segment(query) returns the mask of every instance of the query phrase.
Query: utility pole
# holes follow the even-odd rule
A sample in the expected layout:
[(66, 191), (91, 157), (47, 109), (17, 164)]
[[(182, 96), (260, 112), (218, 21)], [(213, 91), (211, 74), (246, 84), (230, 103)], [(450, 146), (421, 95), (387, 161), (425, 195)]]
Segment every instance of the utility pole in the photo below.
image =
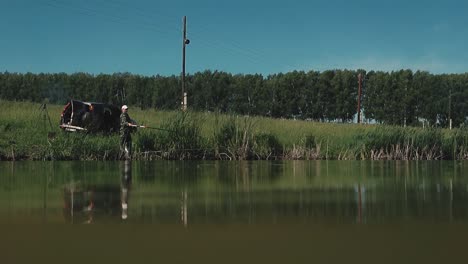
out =
[(449, 127), (450, 131), (452, 129), (452, 125), (451, 110), (451, 98), (452, 96), (451, 89), (450, 87), (449, 94), (449, 99), (448, 114), (449, 123)]
[(358, 75), (358, 84), (359, 82), (358, 91), (358, 96), (357, 113), (357, 123), (359, 124), (361, 121), (361, 106), (360, 108), (361, 94), (362, 76), (360, 72)]
[(185, 87), (185, 59), (186, 49), (186, 45), (190, 43), (190, 41), (186, 36), (186, 16), (184, 16), (183, 19), (183, 40), (182, 59), (182, 74), (181, 78), (182, 82), (182, 103), (181, 101), (182, 106), (182, 110), (185, 111), (187, 108), (187, 95)]

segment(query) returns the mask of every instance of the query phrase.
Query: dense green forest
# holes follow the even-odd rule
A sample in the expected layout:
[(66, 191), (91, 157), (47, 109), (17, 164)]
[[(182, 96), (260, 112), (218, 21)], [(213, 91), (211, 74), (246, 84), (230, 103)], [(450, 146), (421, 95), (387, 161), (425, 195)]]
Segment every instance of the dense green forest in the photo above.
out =
[[(292, 118), (322, 121), (349, 122), (355, 117), (357, 110), (358, 88), (358, 73), (363, 75), (362, 111), (365, 117), (378, 123), (397, 125), (421, 125), (424, 119), (430, 126), (448, 127), (451, 118), (455, 128), (465, 122), (468, 115), (468, 74), (443, 74), (437, 75), (426, 72), (406, 70), (387, 72), (340, 70), (320, 71), (298, 71), (276, 74), (265, 77), (259, 74), (233, 74), (216, 71), (199, 72), (186, 76), (189, 108), (199, 111), (219, 111), (223, 113), (232, 113), (273, 117)], [(83, 100), (120, 104), (124, 103), (139, 107), (171, 110), (180, 108), (181, 96), (181, 78), (177, 76), (144, 76), (127, 73), (105, 74), (94, 75), (85, 73), (27, 74), (0, 72), (0, 99), (22, 101), (45, 102), (60, 104), (71, 98)]]

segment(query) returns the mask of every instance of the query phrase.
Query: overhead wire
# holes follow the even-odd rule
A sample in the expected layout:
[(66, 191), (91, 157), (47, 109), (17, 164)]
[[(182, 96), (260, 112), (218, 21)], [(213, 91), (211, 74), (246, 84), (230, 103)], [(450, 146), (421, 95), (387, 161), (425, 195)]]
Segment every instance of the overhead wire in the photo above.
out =
[[(250, 48), (243, 47), (240, 43), (235, 41), (235, 40), (227, 38), (222, 38), (224, 39), (228, 41), (229, 41), (229, 43), (222, 41), (219, 39), (214, 40), (215, 42), (219, 42), (223, 45), (231, 45), (235, 48), (250, 56), (257, 57), (261, 57), (265, 55), (258, 51)], [(205, 32), (212, 31), (205, 28), (202, 26), (201, 28), (200, 26), (194, 30), (195, 31), (190, 34), (198, 35), (202, 35), (199, 31), (200, 29)]]
[[(116, 0), (97, 0), (94, 2), (99, 2), (109, 4), (107, 3), (111, 3), (114, 7), (121, 8), (125, 9), (125, 11), (134, 10), (134, 14), (139, 15), (137, 16), (141, 18), (141, 17), (152, 20), (156, 17), (160, 17), (164, 18), (168, 20), (172, 20), (173, 18), (169, 16), (167, 16), (154, 10), (151, 10), (151, 15), (146, 13), (147, 10), (138, 7), (134, 5), (129, 6), (126, 1), (124, 2)], [(180, 21), (173, 20), (171, 25), (167, 26), (171, 31), (177, 32), (181, 32), (181, 31), (178, 27), (174, 26), (175, 24), (179, 22)], [(163, 22), (164, 24), (164, 21), (159, 20), (159, 22)], [(155, 22), (149, 22), (151, 24)]]
[[(138, 12), (138, 14), (144, 17), (153, 19), (155, 13), (158, 17), (162, 17), (168, 19), (172, 19), (172, 17), (167, 16), (157, 11), (151, 10), (152, 15), (148, 15), (146, 12), (147, 10), (142, 9), (133, 5), (131, 6), (127, 5), (127, 2), (124, 2), (116, 0), (105, 0), (106, 3), (112, 3), (120, 7), (125, 7), (128, 11), (128, 9), (132, 9)], [(239, 52), (249, 57), (250, 60), (254, 62), (259, 63), (257, 58), (259, 53), (253, 50), (246, 48), (241, 47), (241, 45), (233, 41), (232, 45)], [(218, 48), (213, 42), (220, 42), (218, 41), (203, 41), (203, 38), (197, 39), (198, 34), (190, 31), (189, 36), (195, 36), (196, 39), (211, 47)], [(232, 47), (227, 47), (228, 49), (236, 51), (236, 50), (231, 48)], [(179, 32), (179, 29), (174, 27), (175, 31)], [(226, 46), (222, 47), (226, 49)], [(223, 43), (220, 44), (224, 45)], [(238, 54), (233, 53), (236, 55)]]
[[(237, 53), (241, 53), (248, 59), (252, 62), (260, 65), (261, 62), (256, 58), (244, 50), (243, 51), (242, 47), (237, 46), (237, 50), (227, 46), (223, 46), (223, 44), (219, 45), (213, 44), (217, 41), (205, 41), (202, 37), (198, 38), (199, 35), (189, 30), (190, 39), (195, 40), (198, 42), (202, 43), (206, 46), (217, 49), (222, 48), (226, 52), (230, 54), (235, 56), (240, 55)], [(139, 15), (141, 15), (147, 18), (155, 18), (154, 14), (160, 17), (163, 17), (168, 19), (172, 19), (172, 18), (163, 14), (156, 12), (150, 11), (154, 15), (149, 15), (142, 9), (134, 6), (130, 6), (126, 5), (127, 3), (121, 1), (113, 0), (107, 0), (106, 2), (114, 3), (126, 8), (132, 9), (138, 11)], [(175, 31), (179, 31), (177, 28)], [(192, 36), (195, 37), (196, 38), (192, 38)]]
[[(126, 2), (119, 1), (115, 0), (107, 0), (106, 3), (112, 3), (116, 6), (118, 7), (128, 9), (126, 10), (132, 9), (138, 12), (139, 17), (142, 17), (150, 19), (156, 18), (154, 14), (157, 14), (157, 16), (162, 17), (168, 19), (172, 19), (171, 17), (164, 15), (160, 13), (151, 11), (153, 15), (150, 15), (145, 12), (146, 10), (133, 6), (128, 6)], [(196, 34), (189, 33), (190, 36), (195, 36), (195, 38), (190, 37), (190, 39), (195, 40), (197, 41), (195, 42), (203, 43), (205, 46), (217, 49), (220, 48), (220, 47), (212, 43), (213, 42), (203, 40), (203, 38), (197, 38)], [(223, 47), (223, 51), (224, 51), (232, 55), (236, 56), (239, 54), (235, 51), (234, 51), (230, 48)], [(250, 57), (246, 57), (252, 62), (260, 64), (260, 62), (254, 58)], [(182, 31), (175, 27), (171, 26), (171, 30), (180, 33)], [(247, 56), (250, 54), (245, 54), (243, 55)]]
[(100, 12), (97, 10), (81, 6), (73, 5), (68, 5), (71, 3), (58, 0), (45, 0), (44, 4), (45, 4), (51, 7), (58, 8), (64, 8), (72, 10), (84, 15), (98, 17), (103, 17), (110, 20), (108, 21), (125, 25), (128, 25), (129, 23), (133, 24), (137, 26), (141, 29), (152, 30), (150, 31), (166, 34), (173, 33), (167, 30), (162, 29), (151, 23), (148, 23), (136, 21), (128, 17), (121, 16), (108, 14), (104, 12)]
[[(82, 6), (70, 5), (71, 3), (58, 0), (46, 0), (45, 4), (46, 4), (55, 8), (67, 8), (88, 16), (103, 17), (109, 19), (113, 22), (127, 25), (132, 24), (142, 29), (165, 34), (181, 33), (181, 31), (174, 26), (169, 26), (162, 28), (152, 22), (147, 22), (133, 19), (128, 17), (120, 16), (113, 14), (109, 14), (104, 11), (109, 6), (95, 6), (97, 7), (104, 8), (104, 10), (97, 10)], [(260, 51), (250, 48), (245, 48), (238, 42), (232, 39), (225, 38), (225, 40), (215, 39), (207, 40), (205, 35), (203, 37), (199, 30), (211, 31), (202, 26), (189, 32), (190, 38), (210, 48), (219, 49), (223, 52), (236, 56), (241, 55), (251, 62), (260, 66), (264, 65), (262, 63), (271, 63), (271, 60), (266, 59), (267, 55)], [(133, 6), (129, 6), (124, 2), (114, 0), (98, 1), (93, 1), (94, 5), (97, 2), (111, 4), (117, 8), (124, 8), (126, 12), (131, 11), (140, 18), (148, 19), (152, 20), (157, 17), (160, 17), (168, 19), (169, 17), (152, 11), (151, 15), (147, 14), (146, 10)], [(283, 65), (292, 69), (297, 67), (283, 63)]]
[[(231, 45), (237, 50), (241, 53), (245, 54), (250, 57), (255, 59), (257, 62), (271, 63), (271, 60), (269, 60), (270, 56), (266, 53), (260, 50), (251, 48), (244, 46), (239, 42), (232, 38), (227, 37), (223, 37), (224, 41), (219, 39), (214, 40), (216, 43), (217, 41), (220, 46), (227, 46)], [(192, 32), (191, 34), (202, 34), (199, 32), (211, 32), (213, 31), (209, 29), (203, 25), (198, 25), (198, 27), (191, 31), (195, 31), (195, 33)], [(282, 62), (281, 64), (292, 69), (298, 68), (295, 66)]]

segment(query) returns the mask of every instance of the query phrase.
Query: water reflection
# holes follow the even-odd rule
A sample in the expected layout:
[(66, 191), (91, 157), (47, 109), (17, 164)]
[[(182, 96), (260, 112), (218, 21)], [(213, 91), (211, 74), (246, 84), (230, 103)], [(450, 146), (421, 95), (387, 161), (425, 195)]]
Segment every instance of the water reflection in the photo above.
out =
[(125, 220), (126, 219), (128, 218), (128, 207), (130, 191), (131, 187), (132, 177), (132, 161), (130, 160), (125, 160), (123, 163), (121, 170), (121, 205), (122, 211), (121, 218)]
[(202, 223), (274, 223), (289, 222), (298, 223), (335, 222), (364, 224), (412, 220), (446, 222), (468, 222), (468, 177), (462, 173), (468, 168), (468, 163), (438, 162), (365, 162), (355, 161), (349, 162), (331, 161), (221, 162), (214, 161), (192, 162), (179, 162), (171, 161), (149, 162), (123, 161), (119, 163), (112, 162), (2, 163), (0, 167), (4, 173), (0, 179), (0, 218), (9, 219), (42, 217), (47, 221), (64, 221), (74, 223), (112, 222), (153, 223), (176, 223), (185, 226)]
[(182, 224), (186, 227), (188, 226), (188, 202), (187, 204), (188, 196), (187, 191), (185, 188), (181, 193), (181, 204), (180, 208), (181, 220)]
[(104, 183), (88, 182), (84, 179), (77, 180), (74, 178), (64, 186), (63, 192), (64, 204), (63, 214), (66, 221), (72, 223), (82, 223), (89, 224), (101, 219), (107, 221), (117, 218), (118, 216), (125, 221), (128, 217), (129, 201), (132, 179), (132, 164), (131, 160), (126, 160), (121, 162), (120, 167), (120, 183)]
[[(356, 188), (357, 198), (357, 206), (358, 210), (357, 217), (357, 223), (362, 223), (362, 220), (363, 210), (365, 206), (365, 187), (360, 184), (358, 184)], [(364, 203), (364, 207), (363, 205)]]

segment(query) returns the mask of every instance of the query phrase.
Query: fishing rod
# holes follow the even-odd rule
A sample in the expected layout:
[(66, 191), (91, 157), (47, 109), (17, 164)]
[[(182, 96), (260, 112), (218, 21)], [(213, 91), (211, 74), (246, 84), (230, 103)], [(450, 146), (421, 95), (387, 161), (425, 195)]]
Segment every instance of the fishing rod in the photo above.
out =
[(174, 132), (175, 131), (171, 130), (155, 127), (151, 127), (142, 125), (130, 125), (133, 127), (143, 128), (152, 129), (164, 131), (170, 132)]
[(80, 127), (76, 126), (69, 125), (63, 124), (59, 126), (61, 127), (60, 128), (71, 130), (73, 131), (74, 130), (88, 131), (86, 130), (88, 129)]

